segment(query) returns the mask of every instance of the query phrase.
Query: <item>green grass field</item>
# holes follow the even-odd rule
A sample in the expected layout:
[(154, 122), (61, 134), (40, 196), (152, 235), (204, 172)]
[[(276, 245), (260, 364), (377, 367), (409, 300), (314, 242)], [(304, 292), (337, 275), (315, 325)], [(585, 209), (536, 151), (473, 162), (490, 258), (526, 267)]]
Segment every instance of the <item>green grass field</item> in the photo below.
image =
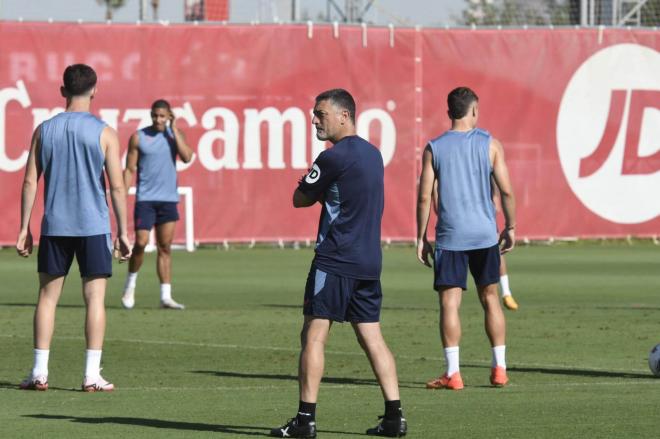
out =
[[(79, 391), (84, 361), (83, 306), (75, 263), (60, 303), (50, 361), (49, 392), (17, 391), (17, 384), (27, 375), (32, 363), (32, 314), (37, 292), (36, 254), (26, 261), (17, 257), (11, 248), (0, 252), (0, 438), (165, 437), (224, 437), (263, 436), (295, 413), (298, 400), (296, 374), (302, 293), (313, 251), (268, 249), (200, 250), (192, 254), (174, 253), (174, 297), (189, 307), (183, 312), (159, 310), (154, 254), (148, 255), (138, 282), (136, 309), (123, 311), (119, 299), (127, 267), (116, 265), (106, 299), (108, 315), (103, 374), (118, 387), (113, 394), (85, 394)], [(444, 364), (438, 333), (437, 295), (431, 290), (432, 272), (416, 262), (412, 248), (389, 248), (384, 251), (382, 330), (397, 360), (404, 409), (409, 422), (409, 438), (648, 438), (660, 436), (660, 379), (652, 378), (647, 365), (648, 350), (660, 340), (660, 247), (649, 244), (590, 244), (520, 247), (508, 258), (512, 289), (521, 307), (517, 313), (508, 312), (507, 360), (511, 384), (502, 390), (489, 387), (490, 350), (483, 330), (482, 316), (473, 287), (466, 293), (462, 310), (463, 333), (461, 360), (466, 389), (459, 392), (425, 390), (424, 381), (442, 372)], [(335, 325), (327, 348), (325, 376), (316, 413), (320, 438), (360, 437), (384, 410), (380, 392), (349, 325)]]

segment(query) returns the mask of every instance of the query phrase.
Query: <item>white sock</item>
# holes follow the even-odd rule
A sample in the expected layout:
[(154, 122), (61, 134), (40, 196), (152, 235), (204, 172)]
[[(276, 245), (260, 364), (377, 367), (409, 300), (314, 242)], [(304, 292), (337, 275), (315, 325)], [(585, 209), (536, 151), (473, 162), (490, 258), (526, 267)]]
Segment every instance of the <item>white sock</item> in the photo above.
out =
[(497, 367), (495, 366), (501, 367), (506, 369), (505, 353), (506, 347), (505, 345), (499, 345), (501, 346), (496, 346), (492, 348), (492, 367)]
[(85, 357), (86, 357), (85, 366), (85, 376), (91, 379), (97, 379), (100, 375), (100, 364), (101, 360), (102, 350), (93, 350), (87, 349)]
[(504, 297), (512, 294), (510, 290), (509, 284), (509, 280), (508, 275), (503, 275), (501, 276), (500, 277), (500, 281), (501, 293), (502, 297)]
[(138, 272), (133, 273), (129, 271), (126, 280), (124, 291), (133, 290), (135, 289), (138, 275)]
[(160, 287), (161, 297), (161, 301), (168, 301), (172, 300), (171, 293), (171, 284), (161, 284)]
[(43, 376), (48, 376), (49, 349), (34, 349), (34, 365), (32, 371), (32, 377)]
[(452, 375), (460, 370), (459, 363), (459, 346), (449, 347), (444, 349), (445, 356), (447, 368), (447, 377)]

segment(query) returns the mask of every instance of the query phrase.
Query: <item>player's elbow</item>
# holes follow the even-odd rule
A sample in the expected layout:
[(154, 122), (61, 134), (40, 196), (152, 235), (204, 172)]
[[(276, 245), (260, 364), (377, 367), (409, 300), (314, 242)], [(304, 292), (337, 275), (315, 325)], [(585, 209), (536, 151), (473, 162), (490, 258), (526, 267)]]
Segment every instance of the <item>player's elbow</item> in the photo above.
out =
[(29, 177), (25, 177), (23, 181), (23, 189), (29, 189), (37, 186), (37, 180), (33, 178)]
[(187, 164), (191, 162), (193, 157), (193, 155), (192, 150), (191, 152), (181, 156), (180, 157), (183, 163)]
[(36, 193), (37, 191), (37, 181), (33, 179), (29, 178), (25, 178), (23, 182), (22, 188), (22, 192), (24, 195), (27, 194)]
[(501, 200), (506, 200), (504, 199), (513, 200), (515, 199), (515, 197), (512, 189), (510, 189), (504, 190), (500, 189), (500, 196)]
[(296, 194), (295, 192), (292, 199), (292, 203), (294, 208), (298, 208), (305, 207), (305, 205), (303, 201), (298, 195), (297, 191)]
[(431, 196), (428, 194), (423, 193), (419, 192), (417, 202), (418, 206), (425, 206), (430, 204), (431, 200)]
[(314, 204), (315, 200), (311, 199), (298, 189), (297, 188), (294, 192), (292, 200), (293, 207), (296, 208), (308, 207)]
[(123, 182), (119, 181), (115, 182), (110, 182), (110, 190), (113, 195), (118, 195), (125, 194), (126, 192), (126, 187)]

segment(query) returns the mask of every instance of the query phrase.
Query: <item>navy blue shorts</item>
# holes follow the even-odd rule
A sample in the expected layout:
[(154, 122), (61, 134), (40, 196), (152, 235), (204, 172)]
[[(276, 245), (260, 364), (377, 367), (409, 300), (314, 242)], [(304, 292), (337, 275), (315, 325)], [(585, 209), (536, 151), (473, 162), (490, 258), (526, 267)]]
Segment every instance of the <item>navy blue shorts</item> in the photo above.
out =
[(64, 276), (68, 274), (75, 254), (79, 267), (81, 277), (112, 277), (112, 252), (113, 248), (110, 234), (82, 237), (41, 236), (38, 251), (38, 272), (56, 276)]
[(306, 283), (303, 311), (303, 315), (325, 318), (336, 322), (369, 323), (379, 321), (382, 298), (382, 293), (380, 280), (362, 280), (343, 277), (322, 271), (312, 264)]
[(177, 208), (177, 202), (139, 201), (141, 202), (136, 202), (134, 212), (134, 222), (135, 230), (151, 230), (154, 225), (158, 225), (179, 220), (179, 216)]
[(436, 247), (434, 261), (434, 287), (437, 291), (442, 287), (459, 287), (466, 291), (467, 288), (467, 273), (468, 267), (477, 286), (483, 286), (491, 284), (498, 283), (500, 278), (499, 272), (500, 266), (500, 251), (498, 245), (488, 248), (464, 251), (459, 251), (443, 250)]

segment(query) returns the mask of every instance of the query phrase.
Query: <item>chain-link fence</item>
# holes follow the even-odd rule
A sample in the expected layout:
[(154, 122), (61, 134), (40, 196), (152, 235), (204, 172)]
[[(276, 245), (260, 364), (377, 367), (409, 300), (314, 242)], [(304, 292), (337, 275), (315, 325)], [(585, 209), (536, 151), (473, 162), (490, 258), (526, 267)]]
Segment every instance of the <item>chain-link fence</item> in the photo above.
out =
[(0, 19), (35, 21), (98, 21), (107, 20), (123, 22), (172, 22), (286, 23), (310, 21), (314, 22), (365, 23), (369, 25), (407, 27), (419, 25), (426, 27), (451, 26), (495, 26), (510, 27), (533, 26), (573, 26), (660, 27), (660, 0), (71, 0), (56, 2), (49, 0), (0, 0)]
[[(266, 0), (257, 0), (255, 15), (262, 21), (300, 21), (309, 20), (325, 22), (365, 22), (370, 24), (385, 25), (389, 23), (408, 25), (416, 24), (462, 26), (544, 26), (548, 25), (563, 26), (579, 25), (586, 26), (639, 26), (652, 27), (660, 25), (660, 0), (465, 0), (460, 1), (420, 0), (409, 0), (405, 2), (384, 0)], [(237, 0), (186, 0), (187, 10), (192, 12), (186, 16), (194, 20), (228, 20), (230, 8), (237, 6)], [(410, 18), (410, 14), (419, 11), (424, 14), (425, 24)]]
[(660, 22), (660, 0), (466, 0), (466, 6), (462, 14), (460, 22), (465, 25), (494, 25), (509, 26), (532, 25), (555, 25), (559, 26), (574, 25), (593, 26), (597, 25), (616, 26), (658, 26)]

